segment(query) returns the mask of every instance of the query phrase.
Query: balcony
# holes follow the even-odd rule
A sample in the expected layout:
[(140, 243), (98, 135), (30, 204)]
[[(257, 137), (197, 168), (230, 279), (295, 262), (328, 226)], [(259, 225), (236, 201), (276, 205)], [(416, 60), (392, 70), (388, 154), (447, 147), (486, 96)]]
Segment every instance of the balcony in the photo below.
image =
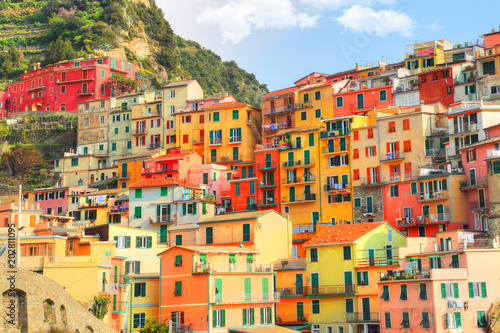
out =
[(359, 182), (360, 180), (361, 186), (376, 186), (381, 185), (380, 176), (378, 176), (377, 179), (375, 179), (371, 177), (360, 177)]
[(230, 138), (229, 143), (230, 144), (235, 144), (242, 143), (242, 139), (241, 136), (234, 136)]
[(484, 200), (480, 201), (470, 202), (470, 210), (485, 210), (489, 209), (489, 204), (488, 200)]
[(195, 144), (204, 144), (205, 141), (203, 136), (201, 137), (193, 137), (192, 141), (194, 145)]
[[(379, 266), (388, 265), (387, 260), (388, 260), (387, 256), (383, 255), (385, 256), (374, 257), (366, 259), (358, 259), (357, 262), (357, 266), (363, 267), (367, 267), (372, 266), (372, 267)], [(398, 259), (398, 256), (393, 256), (389, 259)], [(384, 249), (379, 252), (383, 252), (387, 251)]]
[(101, 283), (98, 289), (98, 292), (101, 293), (118, 293), (118, 289), (119, 287), (118, 283)]
[(245, 303), (263, 303), (280, 302), (280, 293), (276, 292), (260, 293), (246, 293), (226, 294), (223, 292), (220, 294), (210, 294), (210, 303), (212, 304)]
[(420, 216), (416, 216), (406, 217), (396, 219), (396, 226), (405, 227), (423, 225), (434, 223), (445, 223), (450, 221), (449, 213), (445, 212), (440, 214), (432, 214)]
[(44, 85), (32, 85), (31, 87), (26, 89), (27, 92), (31, 92), (39, 90), (46, 89), (46, 86)]
[(273, 180), (272, 180), (268, 182), (261, 181), (258, 183), (257, 188), (272, 188), (277, 186), (277, 184), (273, 182), (275, 181)]
[(488, 176), (477, 176), (474, 178), (468, 178), (464, 180), (460, 181), (460, 189), (464, 190), (476, 187), (483, 187), (488, 185)]
[(155, 142), (153, 143), (149, 143), (147, 147), (147, 149), (151, 150), (153, 149), (157, 149), (161, 147), (161, 143), (159, 142)]
[(218, 157), (211, 157), (210, 161), (212, 162), (210, 163), (229, 163), (234, 162), (241, 161), (241, 155), (239, 154), (236, 155), (232, 154), (231, 155)]
[(266, 133), (281, 130), (293, 128), (295, 127), (294, 123), (290, 121), (286, 121), (286, 122), (279, 123), (275, 123), (264, 125), (262, 126), (264, 133)]
[(156, 216), (156, 219), (151, 220), (151, 224), (169, 223), (173, 222), (173, 217), (170, 215), (162, 215), (160, 216)]
[(305, 325), (309, 322), (309, 315), (307, 314), (302, 314), (299, 318), (299, 315), (289, 314), (278, 314), (276, 318), (276, 322), (275, 320), (276, 325), (284, 326), (289, 325), (294, 325), (298, 324)]
[(315, 159), (313, 158), (308, 158), (310, 159), (298, 160), (291, 160), (283, 162), (282, 163), (282, 167), (285, 168), (294, 168), (305, 167), (315, 165)]
[(297, 103), (293, 104), (289, 104), (267, 108), (263, 109), (262, 112), (264, 116), (276, 114), (284, 112), (288, 112), (295, 111), (295, 110), (303, 108), (305, 106), (301, 103)]
[(299, 177), (290, 177), (284, 178), (281, 180), (281, 184), (283, 185), (287, 185), (303, 183), (314, 182), (316, 181), (315, 176), (316, 175), (310, 174)]
[(127, 111), (131, 111), (131, 105), (127, 104), (128, 105), (122, 105), (114, 107), (113, 106), (110, 110), (110, 113), (121, 112)]
[(269, 207), (276, 206), (277, 204), (276, 199), (272, 197), (268, 197), (270, 198), (263, 199), (259, 199), (257, 205), (257, 207)]
[(335, 137), (348, 136), (350, 133), (350, 131), (341, 129), (342, 130), (330, 131), (324, 131), (320, 132), (320, 139), (335, 138)]
[(242, 212), (255, 211), (257, 210), (257, 204), (253, 203), (254, 204), (237, 205), (225, 207), (216, 207), (215, 211), (215, 215), (220, 215), (238, 212)]
[(222, 145), (223, 143), (223, 142), (222, 138), (209, 138), (209, 143), (207, 144), (212, 145)]
[(142, 127), (144, 128), (138, 128), (132, 129), (132, 133), (130, 134), (135, 135), (144, 135), (148, 133), (148, 128), (146, 127)]
[(128, 212), (129, 208), (130, 207), (126, 204), (122, 204), (124, 205), (120, 205), (110, 206), (108, 208), (108, 212), (111, 213), (124, 213)]
[(464, 124), (449, 125), (449, 129), (450, 135), (462, 134), (464, 133), (473, 132), (477, 132), (479, 129), (479, 125), (475, 123), (462, 123)]
[(118, 175), (118, 179), (120, 180), (125, 179), (130, 179), (131, 177), (131, 172), (120, 172)]
[(284, 150), (301, 149), (303, 144), (295, 142), (291, 143), (289, 142), (287, 143), (282, 143), (278, 146), (271, 146), (274, 148), (276, 147), (280, 149), (280, 150)]
[(366, 216), (375, 216), (379, 211), (379, 210), (378, 206), (373, 205), (369, 206), (366, 206), (364, 205), (360, 207), (359, 208), (362, 214)]
[(375, 102), (366, 102), (364, 103), (354, 103), (350, 104), (350, 110), (352, 110), (356, 112), (371, 110), (375, 109), (377, 107), (377, 103)]
[(283, 196), (282, 199), (282, 203), (290, 203), (288, 204), (295, 203), (300, 203), (316, 201), (316, 194), (314, 193), (306, 193), (308, 194), (303, 194), (292, 196)]
[(386, 162), (391, 161), (404, 159), (404, 156), (402, 151), (392, 151), (394, 152), (389, 152), (384, 154), (380, 154), (380, 161), (382, 162)]
[(487, 155), (486, 159), (491, 159), (500, 158), (500, 149), (490, 149), (488, 150), (487, 151)]
[(269, 263), (265, 264), (249, 263), (210, 263), (196, 262), (193, 268), (194, 269), (193, 273), (196, 274), (223, 273), (236, 272), (248, 273), (252, 272), (271, 273), (273, 272), (273, 264)]
[(322, 154), (326, 154), (343, 153), (349, 152), (349, 149), (347, 144), (345, 145), (328, 145), (327, 147), (323, 147), (321, 148)]
[(187, 324), (183, 323), (172, 322), (172, 328), (174, 332), (179, 333), (183, 333), (192, 332), (191, 323)]
[(346, 322), (351, 323), (380, 323), (379, 312), (354, 312), (352, 313), (346, 313)]
[(268, 161), (264, 162), (261, 162), (257, 163), (257, 170), (267, 170), (276, 169), (278, 163), (275, 161)]
[(92, 88), (90, 89), (81, 89), (83, 90), (78, 89), (77, 91), (77, 95), (80, 96), (90, 96), (94, 94), (94, 89)]
[(354, 294), (355, 290), (355, 286), (350, 284), (343, 284), (341, 285), (330, 285), (308, 286), (297, 286), (286, 288), (278, 288), (281, 292), (281, 297), (312, 296), (310, 297), (325, 296), (335, 296), (350, 295)]
[(436, 200), (440, 200), (447, 199), (449, 198), (449, 194), (448, 190), (442, 190), (444, 191), (428, 192), (418, 192), (418, 202)]
[(332, 191), (336, 192), (337, 191), (347, 191), (347, 189), (349, 186), (349, 184), (347, 183), (342, 183), (340, 184), (325, 184), (324, 187), (324, 191), (328, 192)]
[(141, 175), (155, 174), (160, 173), (170, 173), (177, 172), (179, 171), (178, 166), (175, 167), (171, 165), (169, 167), (157, 168), (143, 168), (141, 171)]
[(380, 176), (381, 180), (381, 183), (387, 183), (403, 181), (407, 181), (417, 179), (419, 176), (419, 171), (417, 170), (412, 170), (414, 171), (410, 171), (402, 173), (394, 173), (384, 174)]

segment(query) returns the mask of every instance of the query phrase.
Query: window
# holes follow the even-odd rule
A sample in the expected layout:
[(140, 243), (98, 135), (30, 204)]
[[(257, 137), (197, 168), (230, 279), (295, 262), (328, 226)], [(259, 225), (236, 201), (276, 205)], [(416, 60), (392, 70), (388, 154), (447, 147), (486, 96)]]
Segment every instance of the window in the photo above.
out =
[(307, 120), (307, 113), (306, 111), (302, 111), (301, 114), (301, 120), (303, 121)]
[(351, 247), (349, 246), (343, 246), (343, 260), (350, 260), (352, 259), (351, 252)]
[(104, 115), (100, 115), (99, 118), (99, 122), (100, 124), (104, 124), (105, 122), (105, 116)]
[[(459, 296), (459, 294), (458, 283), (441, 283), (441, 290), (442, 298), (458, 298)], [(470, 289), (470, 285), (469, 283), (469, 287)]]
[(136, 200), (138, 198), (142, 198), (142, 189), (135, 189), (135, 196)]
[(308, 143), (309, 147), (313, 147), (315, 144), (315, 142), (314, 133), (309, 133), (308, 136)]
[(213, 310), (213, 325), (211, 325), (215, 328), (216, 327), (225, 327), (225, 310)]
[[(182, 266), (182, 255), (176, 255), (175, 258), (174, 265), (178, 267), (181, 266)], [(175, 245), (179, 245), (181, 244), (177, 244)]]
[(255, 194), (255, 182), (250, 182), (249, 185), (249, 194)]
[(477, 326), (480, 327), (487, 327), (487, 321), (486, 314), (484, 310), (478, 310), (477, 312), (476, 310), (477, 322)]
[(388, 131), (391, 132), (395, 132), (396, 130), (396, 128), (395, 121), (390, 121), (388, 125)]
[(135, 207), (134, 214), (134, 218), (142, 218), (142, 207), (138, 206), (139, 207)]
[(311, 250), (310, 248), (310, 262), (318, 262), (318, 252), (316, 248), (312, 248)]
[(367, 136), (368, 138), (372, 138), (374, 137), (373, 130), (371, 127), (370, 130), (369, 128), (367, 132)]
[(213, 115), (213, 120), (214, 122), (218, 122), (219, 120), (219, 112), (214, 112)]
[(340, 96), (336, 98), (336, 106), (339, 107), (343, 107), (343, 98), (344, 97)]
[(417, 194), (417, 184), (416, 182), (412, 182), (411, 185), (411, 194), (413, 195)]
[(381, 299), (385, 301), (388, 301), (389, 299), (389, 286), (387, 285), (383, 285), (383, 292), (381, 296)]
[(394, 185), (390, 186), (390, 195), (391, 199), (393, 197), (397, 197), (399, 196), (398, 185)]
[(368, 272), (369, 271), (360, 271), (362, 272), (357, 272), (357, 283), (358, 285), (363, 286), (369, 285)]
[(235, 183), (235, 195), (238, 196), (240, 195), (240, 185), (239, 183)]
[(175, 98), (175, 90), (170, 90), (170, 98)]
[(410, 128), (410, 124), (409, 119), (403, 119), (403, 130), (409, 130)]
[(312, 314), (320, 314), (320, 301), (318, 300), (312, 300)]
[(467, 150), (466, 153), (467, 162), (471, 162), (476, 161), (476, 153), (475, 149), (469, 149), (471, 150)]
[(254, 325), (254, 309), (252, 308), (247, 308), (243, 309), (243, 325), (247, 326), (250, 325)]
[(361, 207), (361, 198), (354, 198), (354, 208), (358, 208)]
[(116, 243), (116, 248), (121, 249), (130, 248), (130, 236), (116, 236), (115, 235), (114, 240)]
[(321, 100), (321, 93), (320, 91), (316, 91), (315, 94), (315, 100)]
[(182, 281), (175, 281), (174, 290), (174, 295), (177, 296), (182, 296)]
[(152, 248), (152, 237), (150, 236), (136, 236), (136, 248)]
[(78, 166), (78, 158), (72, 158), (71, 161), (71, 166)]
[(62, 85), (60, 91), (61, 89), (61, 94), (66, 93), (66, 86), (64, 85)]
[(421, 283), (420, 286), (420, 291), (419, 298), (423, 300), (427, 299), (427, 284), (425, 283)]
[(272, 308), (270, 307), (260, 308), (261, 316), (261, 324), (264, 325), (268, 324), (272, 324)]
[(403, 142), (403, 146), (404, 148), (403, 147), (404, 152), (408, 152), (411, 151), (411, 140), (406, 140), (404, 141)]
[(146, 284), (145, 282), (142, 282), (138, 283), (134, 283), (134, 296), (137, 297), (145, 297), (146, 295)]
[(348, 155), (339, 155), (335, 156), (330, 156), (328, 160), (329, 162), (329, 167), (343, 166), (348, 165)]
[(321, 109), (316, 109), (315, 112), (315, 118), (321, 118)]
[(313, 324), (312, 327), (312, 333), (320, 333), (320, 325), (318, 324)]
[(403, 318), (401, 325), (404, 328), (408, 328), (410, 327), (409, 314), (408, 312), (403, 312), (402, 315), (402, 320)]
[(136, 328), (143, 328), (145, 325), (145, 313), (137, 313), (139, 314), (134, 314), (134, 319), (133, 327)]
[(112, 148), (111, 146), (112, 150), (111, 148), (112, 151), (116, 151), (117, 145), (117, 143), (112, 143)]
[(385, 323), (385, 327), (387, 328), (391, 328), (391, 314), (390, 312), (386, 312), (384, 313)]
[(376, 146), (369, 146), (371, 147), (366, 147), (365, 150), (366, 156), (369, 157), (375, 156), (376, 152)]
[(304, 95), (304, 103), (308, 103), (309, 101), (309, 94), (307, 93), (305, 94)]
[(348, 313), (353, 313), (354, 311), (354, 300), (352, 299), (345, 299), (345, 312)]
[(400, 300), (408, 300), (408, 298), (407, 285), (405, 284), (401, 284), (400, 287)]
[(386, 101), (387, 99), (387, 91), (385, 90), (380, 90), (379, 93), (379, 101)]
[(446, 321), (446, 328), (453, 328), (462, 327), (461, 322), (461, 313), (459, 312), (448, 312), (445, 317)]
[(239, 119), (239, 111), (237, 110), (233, 110), (232, 113), (232, 119), (235, 120)]
[(182, 206), (183, 211), (183, 215), (196, 215), (197, 213), (197, 205), (194, 201), (193, 203), (183, 203)]
[(468, 286), (469, 288), (469, 297), (472, 298), (486, 298), (487, 296), (486, 282), (469, 282)]

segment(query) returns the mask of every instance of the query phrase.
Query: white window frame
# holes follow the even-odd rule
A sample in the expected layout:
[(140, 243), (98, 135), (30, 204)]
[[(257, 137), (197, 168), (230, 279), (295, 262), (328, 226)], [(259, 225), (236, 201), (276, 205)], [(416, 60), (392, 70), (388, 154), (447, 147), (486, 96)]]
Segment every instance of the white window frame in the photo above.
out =
[(252, 308), (245, 308), (246, 316), (246, 322), (243, 322), (244, 327), (245, 326), (249, 326), (252, 325)]
[(403, 217), (406, 217), (404, 218), (409, 217), (407, 218), (411, 217), (411, 207), (404, 207), (403, 210)]
[(337, 325), (337, 333), (344, 333), (344, 327), (343, 325), (339, 325), (338, 327)]
[(222, 310), (218, 309), (220, 310), (215, 310), (215, 316), (216, 316), (215, 320), (216, 324), (215, 327), (223, 327), (222, 324)]
[(140, 247), (138, 248), (144, 249), (149, 247), (147, 245), (148, 241), (148, 237), (146, 236), (139, 236), (140, 238)]
[(319, 333), (321, 332), (321, 328), (320, 324), (312, 324), (312, 333)]
[(125, 249), (126, 243), (126, 236), (118, 236), (117, 239), (117, 248), (120, 249)]
[(100, 115), (99, 118), (99, 122), (100, 124), (104, 124), (105, 122), (105, 116), (104, 115)]
[(446, 299), (449, 299), (454, 298), (454, 288), (453, 283), (445, 283)]
[(390, 229), (388, 229), (387, 232), (387, 240), (388, 242), (392, 242), (393, 240), (392, 230)]
[(145, 327), (145, 313), (137, 313), (138, 316), (139, 314), (139, 322), (136, 328), (141, 328)]
[(130, 120), (130, 114), (129, 113), (125, 113), (124, 115), (123, 113), (123, 120)]
[(454, 312), (448, 312), (446, 314), (448, 318), (447, 323), (448, 321), (448, 327), (446, 328), (455, 328), (457, 327), (456, 322), (456, 317)]
[(170, 113), (173, 114), (175, 113), (175, 105), (170, 105), (169, 110), (170, 108)]
[(473, 281), (475, 282), (470, 282), (473, 284), (474, 296), (473, 298), (483, 298), (481, 284), (481, 282)]
[(326, 333), (333, 333), (333, 326), (326, 326)]
[(55, 193), (53, 192), (47, 192), (46, 195), (46, 200), (54, 200), (55, 196)]
[(171, 90), (170, 91), (170, 98), (175, 98), (175, 90), (173, 89)]
[(374, 156), (374, 146), (369, 146), (367, 150), (368, 150), (368, 157), (370, 157)]

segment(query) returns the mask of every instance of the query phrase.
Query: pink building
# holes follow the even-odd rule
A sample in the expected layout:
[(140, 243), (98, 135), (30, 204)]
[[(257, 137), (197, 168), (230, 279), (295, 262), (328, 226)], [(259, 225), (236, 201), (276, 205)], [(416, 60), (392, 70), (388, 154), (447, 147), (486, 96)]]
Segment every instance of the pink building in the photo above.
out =
[(47, 214), (51, 215), (55, 215), (68, 212), (68, 198), (69, 188), (57, 188), (48, 188), (36, 189), (28, 192), (24, 192), (24, 196), (28, 198), (28, 203), (33, 204), (38, 204), (40, 209), (44, 211)]
[(141, 176), (146, 179), (151, 178), (173, 177), (179, 179), (186, 179), (190, 170), (191, 170), (193, 166), (198, 165), (202, 163), (202, 158), (196, 152), (185, 153), (181, 153), (179, 149), (172, 149), (165, 155), (161, 155), (144, 161), (144, 168), (142, 168)]
[(500, 290), (497, 273), (500, 269), (500, 248), (497, 240), (490, 240), (485, 233), (477, 231), (461, 230), (438, 232), (435, 237), (419, 238), (407, 238), (407, 246), (399, 249), (399, 259), (395, 259), (391, 268), (381, 270), (381, 278), (378, 285), (381, 325), (381, 332), (400, 332), (404, 331), (419, 332), (486, 332), (488, 316), (493, 304), (499, 300)]

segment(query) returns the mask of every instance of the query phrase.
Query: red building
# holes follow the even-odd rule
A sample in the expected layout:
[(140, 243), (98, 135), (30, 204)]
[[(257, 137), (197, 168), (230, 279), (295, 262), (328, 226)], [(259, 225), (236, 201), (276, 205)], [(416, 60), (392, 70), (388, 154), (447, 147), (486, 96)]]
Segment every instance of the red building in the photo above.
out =
[(451, 67), (442, 67), (431, 71), (424, 72), (418, 75), (419, 88), (420, 94), (420, 99), (424, 104), (440, 102), (443, 106), (448, 107), (450, 103), (454, 103), (454, 83), (452, 69)]
[(166, 154), (153, 157), (144, 161), (144, 166), (141, 171), (141, 175), (142, 179), (171, 177), (179, 179), (186, 179), (190, 170), (191, 170), (193, 166), (202, 164), (202, 158), (195, 152), (180, 153), (180, 149), (176, 148), (177, 149), (172, 149)]
[(24, 192), (25, 199), (26, 197), (29, 203), (39, 204), (40, 209), (44, 211), (46, 214), (55, 215), (65, 212), (68, 212), (68, 188), (43, 188), (41, 189), (36, 189), (28, 192)]
[(77, 112), (77, 103), (103, 98), (114, 97), (118, 94), (113, 87), (106, 87), (105, 84), (108, 78), (117, 74), (122, 74), (135, 80), (135, 67), (134, 63), (107, 57), (94, 59), (78, 59), (61, 62), (44, 68), (34, 67), (32, 71), (23, 74), (18, 82), (7, 85), (7, 95), (4, 101), (4, 109), (9, 113), (32, 111), (62, 111)]

